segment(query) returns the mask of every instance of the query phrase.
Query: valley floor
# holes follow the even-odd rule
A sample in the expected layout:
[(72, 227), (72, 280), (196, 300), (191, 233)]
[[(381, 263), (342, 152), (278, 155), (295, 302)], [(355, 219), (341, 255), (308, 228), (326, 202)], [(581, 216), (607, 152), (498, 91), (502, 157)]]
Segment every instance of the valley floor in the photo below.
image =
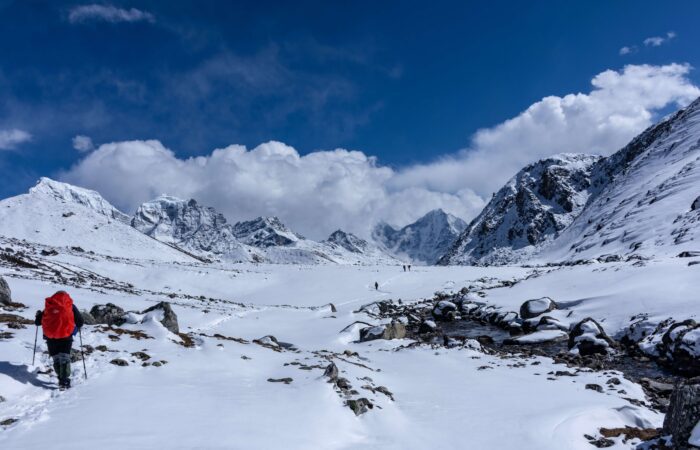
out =
[[(484, 353), (476, 343), (458, 348), (410, 346), (409, 339), (358, 343), (359, 323), (341, 332), (354, 321), (377, 323), (365, 314), (354, 312), (363, 304), (386, 299), (412, 301), (432, 297), (436, 291), (452, 292), (469, 285), (489, 286), (499, 280), (521, 280), (513, 286), (488, 290), (484, 301), (515, 311), (526, 299), (548, 295), (564, 306), (555, 316), (569, 323), (590, 315), (601, 321), (611, 336), (627, 324), (633, 314), (648, 313), (651, 318), (697, 318), (699, 313), (700, 265), (688, 266), (687, 260), (669, 259), (640, 264), (614, 263), (553, 269), (449, 267), (416, 267), (405, 273), (400, 267), (235, 265), (229, 267), (136, 260), (115, 260), (67, 251), (55, 256), (35, 259), (59, 270), (102, 276), (71, 287), (33, 269), (1, 265), (0, 271), (12, 288), (14, 300), (30, 307), (18, 313), (28, 318), (43, 305), (42, 299), (59, 289), (67, 289), (81, 309), (110, 302), (129, 310), (141, 310), (159, 301), (171, 301), (182, 331), (195, 341), (191, 348), (157, 322), (122, 326), (126, 330), (141, 330), (149, 339), (89, 325), (83, 329), (84, 344), (103, 348), (87, 355), (87, 381), (80, 362), (74, 363), (74, 388), (65, 392), (54, 390), (55, 379), (42, 372), (51, 365), (41, 338), (35, 366), (30, 365), (35, 328), (13, 329), (0, 322), (0, 329), (13, 335), (0, 341), (0, 420), (17, 419), (0, 427), (1, 449), (148, 448), (191, 449), (339, 449), (362, 448), (389, 449), (593, 449), (583, 434), (597, 436), (600, 427), (660, 427), (663, 415), (635, 401), (645, 401), (643, 389), (614, 372), (581, 372), (576, 378), (549, 374), (566, 368), (547, 358), (506, 358)], [(353, 398), (366, 397), (375, 407), (359, 417), (345, 405), (345, 399), (322, 374), (332, 360), (357, 393)], [(252, 342), (268, 334), (294, 347), (277, 348)], [(143, 364), (137, 352), (146, 353), (148, 362), (168, 361), (159, 367)], [(617, 439), (615, 448), (634, 448), (634, 442)], [(584, 388), (588, 383), (605, 386), (603, 393)], [(109, 363), (117, 357), (129, 362), (124, 368)], [(606, 382), (614, 376), (623, 379), (614, 389)], [(293, 378), (289, 384), (267, 380)]]

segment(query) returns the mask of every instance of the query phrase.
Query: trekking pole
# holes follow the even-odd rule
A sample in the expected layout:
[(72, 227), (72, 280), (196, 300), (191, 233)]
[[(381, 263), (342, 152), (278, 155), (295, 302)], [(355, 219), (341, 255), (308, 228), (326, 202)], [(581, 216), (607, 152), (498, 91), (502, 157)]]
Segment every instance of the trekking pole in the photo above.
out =
[(33, 367), (35, 360), (36, 349), (38, 333), (38, 325), (36, 326), (35, 337), (33, 352), (32, 365)]
[(83, 348), (82, 335), (81, 330), (82, 329), (78, 328), (80, 341), (80, 347), (81, 353), (84, 369), (84, 374), (86, 381), (88, 377), (86, 368), (84, 352)]

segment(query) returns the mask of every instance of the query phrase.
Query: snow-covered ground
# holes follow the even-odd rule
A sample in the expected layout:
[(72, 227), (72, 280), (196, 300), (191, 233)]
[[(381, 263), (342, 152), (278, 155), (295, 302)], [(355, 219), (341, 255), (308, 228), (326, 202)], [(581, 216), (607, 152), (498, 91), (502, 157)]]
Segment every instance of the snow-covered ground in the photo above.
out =
[[(363, 313), (354, 313), (362, 304), (385, 299), (409, 301), (431, 297), (437, 291), (456, 291), (485, 277), (501, 280), (522, 280), (534, 272), (529, 268), (415, 267), (409, 273), (396, 266), (365, 266), (205, 265), (198, 262), (106, 259), (98, 256), (67, 251), (43, 259), (133, 285), (133, 293), (107, 287), (77, 288), (37, 278), (30, 269), (0, 267), (0, 273), (10, 284), (14, 300), (30, 306), (19, 314), (29, 318), (55, 290), (67, 288), (81, 309), (110, 302), (129, 310), (142, 310), (161, 300), (172, 302), (181, 330), (194, 338), (195, 346), (188, 348), (157, 322), (122, 326), (128, 330), (141, 330), (152, 339), (136, 339), (125, 333), (112, 339), (98, 326), (86, 326), (83, 331), (84, 344), (107, 347), (107, 351), (96, 350), (86, 358), (89, 379), (84, 380), (81, 363), (74, 363), (74, 388), (64, 393), (53, 389), (56, 380), (40, 372), (51, 366), (40, 339), (36, 365), (31, 366), (34, 326), (17, 330), (0, 323), (0, 331), (12, 332), (14, 337), (0, 341), (0, 421), (12, 418), (18, 421), (0, 428), (0, 449), (70, 448), (337, 449), (359, 448), (403, 449), (587, 449), (592, 448), (584, 434), (597, 435), (599, 427), (659, 427), (664, 416), (624, 398), (644, 400), (643, 390), (617, 373), (582, 372), (576, 377), (555, 377), (549, 373), (567, 369), (547, 358), (508, 359), (484, 353), (474, 341), (465, 348), (406, 347), (409, 339), (357, 343), (360, 324), (340, 332), (353, 321), (377, 322)], [(632, 315), (644, 312), (657, 319), (698, 317), (699, 265), (687, 266), (688, 259), (664, 259), (637, 266), (627, 262), (558, 268), (507, 287), (488, 290), (484, 301), (515, 311), (527, 299), (550, 296), (564, 308), (551, 314), (567, 323), (592, 315), (612, 334), (626, 325)], [(376, 407), (358, 417), (345, 404), (345, 399), (321, 374), (332, 360), (358, 393), (352, 398), (367, 397)], [(270, 334), (296, 348), (278, 351), (251, 341)], [(165, 365), (142, 367), (137, 350), (151, 356), (146, 362), (167, 361)], [(620, 387), (605, 384), (612, 375), (623, 379)], [(604, 386), (604, 393), (584, 388), (588, 383)], [(108, 363), (118, 357), (130, 364), (122, 367)], [(618, 440), (616, 448), (632, 448), (634, 443)], [(266, 381), (291, 377), (289, 384)], [(384, 385), (395, 400), (376, 389)]]

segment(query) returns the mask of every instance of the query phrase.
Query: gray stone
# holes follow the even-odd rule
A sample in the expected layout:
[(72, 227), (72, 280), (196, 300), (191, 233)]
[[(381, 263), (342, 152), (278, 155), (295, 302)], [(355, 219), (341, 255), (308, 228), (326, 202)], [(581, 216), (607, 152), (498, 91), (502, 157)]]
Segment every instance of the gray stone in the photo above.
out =
[(373, 408), (375, 406), (366, 398), (361, 398), (357, 399), (347, 400), (346, 405), (354, 412), (356, 416), (366, 413), (368, 410)]
[(330, 381), (334, 381), (338, 378), (339, 372), (339, 371), (335, 363), (331, 362), (326, 368), (324, 372), (324, 376), (329, 378)]
[(700, 195), (699, 197), (695, 199), (695, 200), (691, 206), (691, 210), (695, 211), (696, 210), (700, 209)]
[(670, 400), (670, 405), (664, 421), (663, 430), (663, 434), (671, 435), (673, 439), (675, 449), (682, 450), (696, 448), (689, 445), (688, 441), (691, 435), (692, 430), (700, 421), (700, 381), (693, 384), (686, 384), (678, 386), (671, 395)]
[(406, 328), (404, 324), (397, 322), (390, 323), (392, 324), (367, 327), (360, 329), (360, 342), (364, 342), (379, 339), (384, 339), (388, 340), (397, 339), (403, 339), (406, 335)]
[(4, 278), (0, 276), (0, 305), (10, 305), (12, 302), (11, 295), (11, 291), (7, 283)]
[(110, 365), (111, 364), (119, 366), (127, 366), (129, 365), (127, 361), (123, 359), (118, 358), (110, 361)]
[(520, 317), (523, 319), (529, 319), (540, 316), (542, 314), (549, 312), (558, 308), (557, 304), (550, 297), (543, 297), (541, 298), (528, 300), (521, 305), (520, 312)]
[(179, 334), (179, 328), (177, 316), (168, 302), (159, 302), (159, 303), (143, 311), (142, 314), (145, 314), (149, 312), (155, 311), (159, 309), (163, 311), (163, 319), (160, 321), (163, 326), (170, 331), (175, 334)]
[(580, 356), (586, 356), (594, 354), (607, 354), (609, 348), (615, 346), (614, 342), (605, 332), (600, 324), (590, 317), (582, 320), (574, 326), (569, 336), (568, 345), (569, 349), (577, 348)]
[(80, 311), (84, 321), (85, 326), (86, 325), (93, 325), (98, 324), (96, 320), (89, 311), (85, 310), (81, 310), (83, 311)]
[(126, 322), (124, 310), (118, 306), (108, 302), (106, 305), (96, 305), (89, 311), (94, 320), (95, 324), (102, 324), (120, 326)]

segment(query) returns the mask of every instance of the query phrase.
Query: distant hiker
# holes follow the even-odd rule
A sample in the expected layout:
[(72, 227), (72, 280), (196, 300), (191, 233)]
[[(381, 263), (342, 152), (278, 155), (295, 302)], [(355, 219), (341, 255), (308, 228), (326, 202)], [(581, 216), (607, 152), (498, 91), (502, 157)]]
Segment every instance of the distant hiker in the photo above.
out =
[(53, 359), (53, 366), (59, 381), (59, 388), (64, 389), (70, 387), (71, 362), (71, 350), (73, 337), (84, 324), (83, 317), (74, 304), (69, 294), (64, 291), (58, 291), (52, 296), (45, 299), (45, 310), (36, 312), (35, 325), (42, 325), (43, 336), (47, 343), (49, 354)]
[(403, 271), (406, 272), (407, 268), (406, 269), (406, 265), (403, 265)]
[(378, 282), (376, 282), (374, 283), (375, 289), (376, 290), (378, 290), (379, 285)]
[(411, 265), (406, 266), (408, 267), (408, 271), (411, 271)]

